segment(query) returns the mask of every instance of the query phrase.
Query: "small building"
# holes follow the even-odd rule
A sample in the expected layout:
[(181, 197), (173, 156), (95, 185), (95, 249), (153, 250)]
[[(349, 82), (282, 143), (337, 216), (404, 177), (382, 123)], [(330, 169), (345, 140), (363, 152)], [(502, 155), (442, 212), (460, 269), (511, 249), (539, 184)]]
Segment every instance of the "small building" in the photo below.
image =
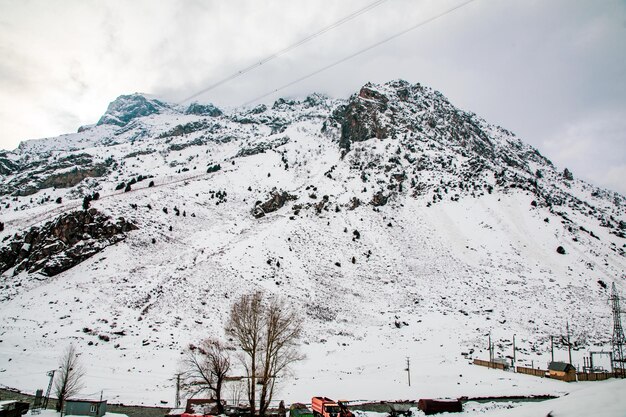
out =
[(92, 400), (74, 399), (70, 399), (66, 401), (64, 414), (69, 416), (70, 415), (100, 417), (104, 416), (106, 414), (107, 402), (106, 400)]
[(0, 417), (20, 417), (28, 413), (29, 407), (29, 403), (12, 400), (7, 400), (3, 401), (0, 401)]
[(568, 363), (562, 362), (551, 362), (548, 367), (549, 377), (552, 378), (562, 380), (566, 382), (576, 381), (576, 370), (574, 366)]

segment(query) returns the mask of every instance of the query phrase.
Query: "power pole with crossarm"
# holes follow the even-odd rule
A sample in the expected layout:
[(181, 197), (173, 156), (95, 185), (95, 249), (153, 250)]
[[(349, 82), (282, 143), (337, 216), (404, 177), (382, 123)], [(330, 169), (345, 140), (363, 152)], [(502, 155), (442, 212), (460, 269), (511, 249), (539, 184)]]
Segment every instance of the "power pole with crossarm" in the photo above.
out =
[(621, 323), (621, 317), (620, 298), (616, 288), (615, 283), (612, 283), (612, 293), (610, 299), (612, 303), (613, 323), (612, 350), (613, 354), (612, 361), (613, 372), (615, 373), (615, 377), (623, 378), (626, 377), (625, 370), (624, 346), (626, 341)]

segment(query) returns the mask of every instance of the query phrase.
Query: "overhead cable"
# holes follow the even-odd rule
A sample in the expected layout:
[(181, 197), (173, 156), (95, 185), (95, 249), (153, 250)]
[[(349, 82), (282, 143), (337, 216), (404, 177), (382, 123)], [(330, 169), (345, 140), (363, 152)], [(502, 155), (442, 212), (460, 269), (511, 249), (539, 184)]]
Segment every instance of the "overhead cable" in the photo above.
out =
[(469, 0), (439, 14), (401, 31), (391, 36), (338, 60), (279, 87), (269, 92), (259, 96), (242, 104), (244, 106), (251, 104), (261, 99), (298, 83), (329, 69), (349, 60), (381, 45), (399, 37), (407, 33), (434, 21), (442, 17), (475, 1), (476, 0)]
[(266, 57), (255, 63), (232, 74), (211, 85), (184, 99), (180, 103), (186, 102), (206, 93), (211, 90), (247, 73), (260, 66), (296, 48), (333, 29), (376, 7), (389, 0), (376, 0), (376, 1), (346, 16), (330, 25), (325, 27), (293, 44), (290, 45)]

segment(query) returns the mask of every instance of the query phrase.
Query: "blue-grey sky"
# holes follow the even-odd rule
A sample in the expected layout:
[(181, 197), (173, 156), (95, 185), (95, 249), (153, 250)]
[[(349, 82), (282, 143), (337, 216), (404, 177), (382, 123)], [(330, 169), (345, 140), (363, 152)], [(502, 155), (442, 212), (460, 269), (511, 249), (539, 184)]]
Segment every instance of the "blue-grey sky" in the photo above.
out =
[[(561, 169), (568, 167), (575, 175), (603, 187), (626, 193), (626, 2), (622, 0), (585, 1), (567, 0), (478, 0), (401, 37), (263, 100), (269, 102), (280, 96), (301, 96), (318, 91), (334, 97), (347, 97), (368, 81), (381, 82), (399, 78), (436, 88), (458, 106), (510, 130), (541, 151)], [(14, 149), (20, 141), (75, 131), (80, 125), (95, 123), (115, 96), (135, 92), (151, 93), (173, 101), (182, 99), (369, 4), (375, 0), (239, 0), (223, 1), (201, 0), (107, 0), (65, 0), (59, 3), (45, 0), (0, 0), (0, 148)], [(207, 93), (199, 99), (223, 106), (236, 106), (463, 2), (464, 0), (387, 0), (372, 10), (237, 79)]]

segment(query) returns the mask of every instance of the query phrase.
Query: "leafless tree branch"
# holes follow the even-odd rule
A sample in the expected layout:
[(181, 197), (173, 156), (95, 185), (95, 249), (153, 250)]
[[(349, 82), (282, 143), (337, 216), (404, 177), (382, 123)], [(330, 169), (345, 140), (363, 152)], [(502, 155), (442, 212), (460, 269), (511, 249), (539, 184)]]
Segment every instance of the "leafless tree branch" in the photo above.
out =
[(83, 367), (79, 359), (78, 353), (73, 345), (69, 345), (64, 352), (60, 359), (58, 376), (55, 380), (54, 387), (55, 393), (57, 397), (57, 412), (61, 411), (67, 399), (79, 393), (83, 386), (82, 382), (85, 372)]

